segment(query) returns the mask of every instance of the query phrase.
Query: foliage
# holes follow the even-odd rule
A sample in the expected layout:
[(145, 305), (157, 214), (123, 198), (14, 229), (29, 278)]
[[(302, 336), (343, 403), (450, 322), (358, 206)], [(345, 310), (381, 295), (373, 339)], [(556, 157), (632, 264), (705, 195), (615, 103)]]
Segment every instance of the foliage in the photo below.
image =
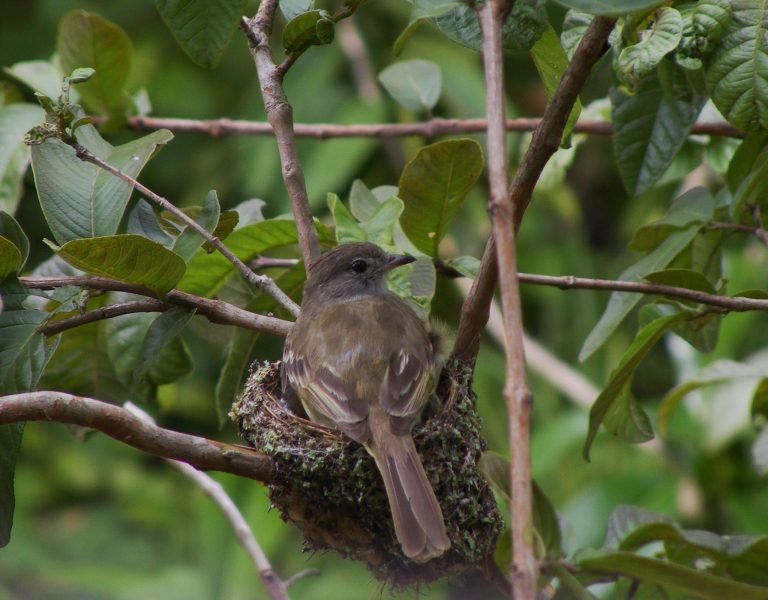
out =
[[(44, 339), (39, 327), (142, 296), (65, 286), (46, 292), (25, 288), (20, 276), (59, 277), (87, 274), (138, 286), (162, 300), (171, 289), (230, 302), (259, 314), (289, 315), (274, 299), (245, 285), (232, 264), (183, 220), (133, 193), (133, 185), (82, 159), (84, 150), (166, 196), (242, 261), (295, 258), (298, 235), (282, 183), (274, 139), (239, 136), (230, 139), (156, 130), (140, 136), (126, 127), (136, 115), (157, 114), (203, 118), (230, 116), (264, 120), (251, 60), (235, 29), (248, 1), (182, 2), (156, 0), (155, 9), (84, 2), (9, 9), (0, 95), (0, 394), (52, 388), (113, 402), (142, 401), (173, 427), (233, 441), (235, 433), (225, 417), (252, 360), (279, 356), (280, 344), (252, 331), (223, 329), (178, 306), (159, 314), (141, 312), (93, 322)], [(765, 316), (755, 312), (736, 314), (699, 302), (613, 291), (605, 307), (597, 293), (526, 287), (524, 293), (527, 331), (569, 362), (579, 357), (588, 377), (605, 382), (589, 413), (567, 402), (547, 377), (534, 377), (535, 532), (545, 580), (554, 582), (558, 597), (590, 597), (596, 583), (610, 583), (616, 597), (628, 590), (663, 597), (766, 597), (765, 482), (767, 459)], [(517, 0), (503, 27), (511, 116), (542, 114), (595, 14), (618, 17), (607, 53), (581, 97), (611, 104), (613, 161), (605, 160), (604, 143), (569, 134), (584, 108), (574, 105), (564, 139), (574, 145), (572, 163), (555, 156), (519, 231), (520, 270), (613, 278), (739, 298), (768, 299), (763, 276), (768, 263), (764, 219), (768, 163), (767, 0), (613, 0)], [(52, 590), (110, 598), (155, 595), (169, 585), (187, 597), (245, 598), (260, 583), (210, 508), (175, 490), (169, 477), (96, 436), (76, 449), (61, 432), (33, 427), (0, 425), (0, 543), (5, 545), (0, 588), (40, 596)], [(474, 8), (463, 2), (412, 0), (409, 6), (347, 0), (341, 9), (321, 0), (281, 1), (275, 36), (292, 63), (284, 84), (297, 121), (345, 123), (482, 116), (485, 98), (477, 54), (483, 39)], [(487, 234), (483, 150), (478, 141), (463, 134), (425, 142), (403, 139), (298, 140), (320, 244), (368, 240), (419, 259), (392, 274), (391, 288), (456, 327), (461, 302), (443, 273), (475, 276)], [(501, 349), (490, 341), (482, 346), (473, 381), (490, 446), (483, 467), (491, 483), (507, 491)], [(282, 528), (252, 483), (222, 478), (256, 523), (257, 534), (281, 574), (301, 567), (292, 532)], [(338, 44), (340, 21), (353, 12), (385, 92), (358, 93)], [(297, 583), (297, 597), (355, 597), (368, 576), (325, 556), (323, 580)], [(303, 265), (284, 263), (266, 272), (296, 302), (302, 297)], [(714, 119), (743, 131), (741, 140), (692, 135), (694, 124)], [(88, 542), (102, 519), (110, 554)], [(509, 568), (508, 536), (503, 536), (495, 555), (501, 570)], [(510, 134), (513, 161), (518, 164), (528, 138)], [(655, 438), (671, 452), (644, 451), (632, 446)], [(67, 532), (73, 513), (89, 522)], [(107, 506), (84, 510), (105, 497)]]

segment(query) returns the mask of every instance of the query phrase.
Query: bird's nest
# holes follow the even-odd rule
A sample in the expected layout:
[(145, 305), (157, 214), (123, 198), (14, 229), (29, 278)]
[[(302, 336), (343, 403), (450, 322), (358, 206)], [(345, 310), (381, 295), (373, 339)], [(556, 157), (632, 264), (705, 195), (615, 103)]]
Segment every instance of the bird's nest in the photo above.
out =
[(281, 401), (280, 363), (254, 363), (244, 390), (231, 412), (241, 435), (252, 446), (270, 456), (274, 468), (269, 486), (271, 503), (279, 509), (283, 519), (296, 525), (303, 533), (305, 549), (309, 551), (330, 550), (366, 563), (376, 578), (398, 586), (434, 581), (442, 576), (478, 569), (493, 552), (502, 527), (502, 520), (490, 488), (476, 467), (486, 444), (480, 434), (480, 421), (475, 409), (475, 396), (471, 389), (471, 372), (454, 361), (444, 369), (437, 391), (439, 401), (428, 407), (422, 420), (413, 430), (414, 439), (425, 469), (441, 505), (452, 547), (443, 555), (423, 564), (416, 563), (404, 556), (396, 539), (390, 511), (382, 480), (373, 460), (362, 446), (343, 437), (339, 433), (303, 419), (286, 408)]

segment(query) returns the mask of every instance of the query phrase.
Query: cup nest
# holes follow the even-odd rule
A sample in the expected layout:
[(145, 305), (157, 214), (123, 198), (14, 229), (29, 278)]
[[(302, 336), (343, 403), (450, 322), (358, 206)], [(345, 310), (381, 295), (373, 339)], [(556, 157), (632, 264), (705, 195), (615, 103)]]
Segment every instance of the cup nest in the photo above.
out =
[(503, 525), (492, 491), (478, 470), (478, 463), (486, 445), (480, 433), (480, 421), (475, 408), (476, 397), (471, 388), (471, 371), (453, 360), (444, 368), (436, 393), (437, 399), (428, 406), (421, 420), (413, 429), (413, 436), (426, 472), (442, 508), (451, 548), (441, 556), (422, 564), (414, 562), (403, 555), (397, 540), (383, 483), (373, 460), (361, 445), (345, 438), (339, 432), (311, 422), (291, 412), (281, 401), (280, 363), (254, 363), (242, 394), (230, 413), (242, 437), (252, 446), (270, 457), (273, 465), (272, 477), (268, 484), (270, 499), (285, 521), (293, 523), (303, 533), (305, 550), (311, 552), (329, 550), (365, 563), (376, 578), (395, 586), (426, 583), (448, 575), (478, 570), (492, 555)]

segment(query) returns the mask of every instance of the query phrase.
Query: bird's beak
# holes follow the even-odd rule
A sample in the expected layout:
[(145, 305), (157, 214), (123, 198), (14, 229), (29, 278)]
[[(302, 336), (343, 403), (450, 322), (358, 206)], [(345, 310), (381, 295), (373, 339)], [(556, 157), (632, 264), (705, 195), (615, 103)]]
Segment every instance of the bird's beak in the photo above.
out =
[(416, 258), (412, 256), (402, 255), (389, 255), (388, 260), (385, 266), (385, 270), (389, 271), (395, 268), (414, 262)]

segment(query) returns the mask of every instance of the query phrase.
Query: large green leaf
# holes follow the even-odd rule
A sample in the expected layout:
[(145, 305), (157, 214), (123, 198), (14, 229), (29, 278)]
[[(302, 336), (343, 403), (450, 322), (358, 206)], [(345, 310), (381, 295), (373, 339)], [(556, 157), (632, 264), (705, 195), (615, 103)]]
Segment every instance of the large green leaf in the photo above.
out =
[(155, 0), (156, 7), (166, 25), (179, 45), (192, 61), (203, 68), (211, 68), (217, 65), (224, 53), (237, 27), (239, 20), (246, 10), (247, 0)]
[(84, 104), (99, 113), (120, 113), (129, 105), (129, 97), (126, 93), (125, 89), (130, 73), (133, 49), (131, 42), (127, 35), (121, 28), (96, 14), (78, 10), (66, 14), (60, 21), (57, 42), (57, 51), (62, 70), (66, 75), (78, 68), (87, 67), (95, 69), (95, 75), (88, 81), (78, 85), (78, 92)]
[[(32, 147), (32, 163), (38, 195), (46, 219), (57, 242), (64, 243), (73, 239), (111, 235), (116, 232), (132, 192), (132, 186), (92, 164), (83, 162), (77, 158), (73, 149), (57, 139), (48, 139), (43, 143)], [(160, 148), (174, 136), (167, 130), (159, 130), (141, 138), (116, 147), (108, 144), (90, 124), (77, 129), (76, 136), (79, 142), (95, 155), (134, 178), (139, 174), (147, 162)]]
[(732, 19), (714, 51), (707, 74), (707, 80), (713, 102), (730, 123), (745, 130), (768, 128), (768, 2), (764, 0), (731, 0)]
[[(46, 342), (37, 330), (47, 317), (45, 312), (24, 308), (22, 303), (27, 294), (15, 280), (7, 280), (0, 288), (0, 298), (4, 307), (0, 315), (0, 395), (35, 390), (41, 374), (56, 348), (57, 341)], [(23, 427), (20, 423), (0, 426), (0, 547), (6, 545), (9, 541), (15, 502), (13, 485), (16, 460), (20, 446)]]
[(664, 4), (666, 0), (555, 0), (559, 3), (571, 9), (595, 15), (618, 16), (636, 12), (647, 11), (657, 6)]
[[(132, 371), (131, 380), (134, 385), (141, 382), (147, 375), (151, 375), (152, 383), (161, 384), (172, 382), (189, 371), (191, 363), (188, 352), (184, 346), (174, 348), (171, 344), (179, 344), (178, 337), (188, 324), (194, 313), (186, 308), (174, 307), (153, 319), (142, 342), (136, 361)], [(174, 360), (167, 360), (180, 353), (181, 357)]]
[[(695, 188), (680, 198), (680, 202), (672, 208), (670, 212), (680, 212), (685, 218), (674, 227), (664, 228), (668, 233), (652, 251), (624, 271), (618, 278), (624, 281), (639, 281), (648, 274), (665, 268), (693, 241), (701, 228), (711, 216), (713, 208), (710, 194), (701, 188)], [(642, 299), (642, 295), (625, 292), (613, 292), (605, 311), (585, 341), (579, 355), (580, 360), (584, 361), (600, 348), (628, 314)], [(697, 213), (689, 210), (691, 203), (687, 201), (700, 199), (701, 212)], [(670, 219), (665, 226), (674, 220)]]
[[(226, 240), (227, 247), (241, 260), (246, 262), (271, 249), (297, 243), (296, 227), (293, 221), (276, 219), (257, 222), (234, 231)], [(234, 266), (219, 253), (208, 254), (203, 252), (198, 252), (189, 263), (185, 274), (178, 286), (179, 289), (202, 296), (209, 296), (216, 293), (234, 272)], [(321, 242), (327, 244), (335, 244), (333, 233), (326, 227), (318, 225), (317, 230)]]
[(698, 96), (676, 98), (664, 90), (658, 79), (652, 78), (647, 80), (636, 94), (630, 95), (617, 88), (611, 90), (611, 99), (613, 107), (614, 148), (619, 169), (624, 185), (631, 194), (639, 195), (657, 182), (667, 169), (686, 139), (706, 99)]
[(171, 290), (185, 273), (185, 264), (181, 257), (157, 243), (134, 234), (123, 234), (111, 236), (74, 240), (68, 242), (56, 250), (57, 254), (76, 267), (90, 273), (144, 286), (154, 291), (160, 296)]
[(34, 126), (42, 122), (44, 115), (43, 110), (38, 106), (30, 104), (18, 103), (0, 107), (0, 209), (11, 214), (15, 213), (22, 190), (22, 180), (30, 160), (30, 153), (23, 140), (25, 133)]
[(468, 139), (456, 139), (440, 142), (421, 148), (416, 155), (405, 167), (400, 178), (398, 195), (406, 205), (400, 221), (404, 231), (412, 243), (421, 251), (430, 256), (436, 256), (439, 244), (467, 194), (475, 184), (482, 172), (483, 156), (480, 146), (476, 141)]
[(415, 59), (394, 63), (379, 73), (378, 79), (390, 95), (402, 106), (415, 113), (429, 112), (433, 109), (439, 98), (442, 84), (442, 76), (439, 68), (434, 62), (423, 60)]
[[(25, 61), (16, 63), (10, 67), (4, 67), (3, 70), (14, 79), (29, 87), (32, 91), (39, 92), (51, 98), (56, 98), (61, 92), (63, 74), (59, 70), (53, 62), (49, 61), (35, 60), (37, 61)], [(70, 89), (70, 100), (74, 102), (78, 96), (75, 89)]]
[(726, 598), (737, 598), (741, 600), (764, 600), (768, 593), (767, 587), (751, 585), (715, 575), (703, 570), (622, 551), (612, 552), (592, 552), (580, 559), (578, 563), (581, 568), (591, 572), (614, 575), (622, 575), (636, 580), (652, 582), (685, 593), (685, 597), (718, 600)]
[[(530, 53), (540, 77), (546, 89), (548, 98), (553, 96), (569, 63), (568, 58), (557, 35), (551, 25), (548, 25), (531, 49)], [(569, 135), (583, 108), (578, 97), (569, 115), (563, 134), (563, 139)]]
[[(639, 414), (640, 408), (627, 399), (628, 389), (632, 377), (638, 365), (656, 343), (675, 323), (688, 317), (684, 312), (656, 319), (641, 329), (613, 372), (605, 388), (595, 401), (590, 411), (589, 428), (583, 451), (584, 459), (589, 460), (590, 448), (600, 426), (609, 415), (611, 416), (611, 429), (615, 434), (628, 433), (624, 438), (629, 441), (647, 441), (650, 437), (648, 418)], [(613, 406), (617, 402), (623, 402), (624, 409), (618, 409)]]
[(623, 48), (620, 52), (615, 63), (617, 74), (621, 80), (633, 87), (639, 85), (641, 81), (651, 74), (656, 67), (666, 55), (676, 49), (682, 38), (683, 28), (683, 20), (679, 11), (673, 8), (663, 7), (656, 12), (649, 28), (641, 33), (639, 41)]
[[(0, 209), (0, 235), (14, 246), (18, 252), (19, 263), (12, 269), (18, 272), (23, 268), (29, 255), (29, 250), (30, 246), (28, 238), (16, 220), (9, 214)], [(0, 252), (0, 263), (2, 263), (4, 258), (2, 252)], [(4, 279), (5, 274), (0, 279)], [(3, 267), (0, 267), (1, 272)]]

